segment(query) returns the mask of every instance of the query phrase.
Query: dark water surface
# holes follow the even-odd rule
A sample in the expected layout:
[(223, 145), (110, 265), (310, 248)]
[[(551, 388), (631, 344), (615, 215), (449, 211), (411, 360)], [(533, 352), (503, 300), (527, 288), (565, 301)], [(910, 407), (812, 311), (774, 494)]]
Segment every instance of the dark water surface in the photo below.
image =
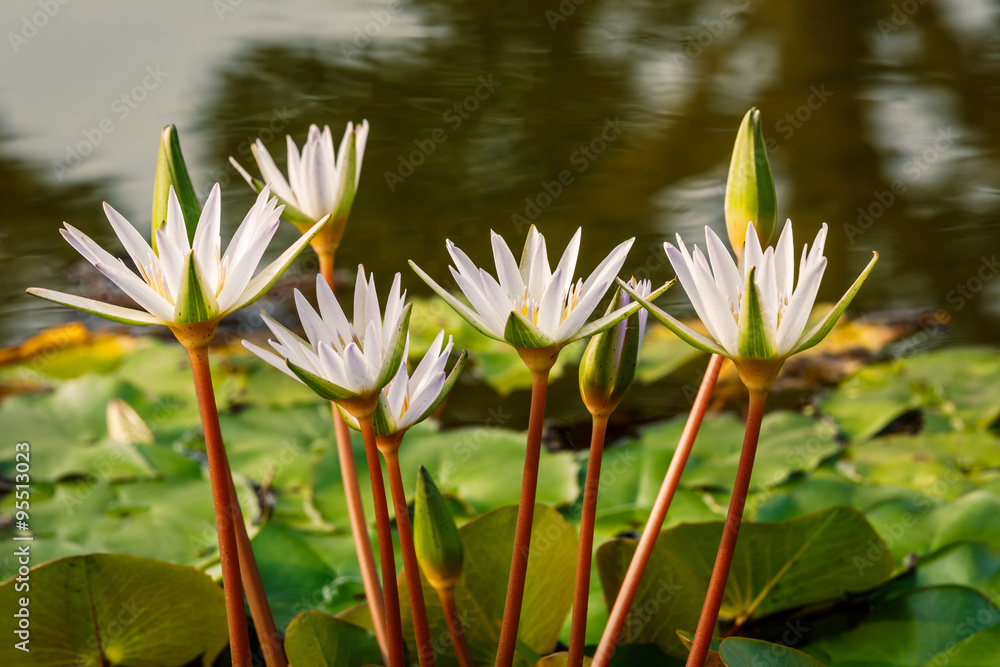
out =
[[(598, 0), (341, 2), (224, 0), (159, 3), (9, 0), (0, 5), (0, 203), (0, 343), (14, 342), (73, 315), (23, 294), (32, 284), (86, 293), (103, 285), (56, 232), (64, 219), (120, 252), (100, 207), (105, 199), (145, 230), (148, 223), (159, 128), (176, 123), (201, 197), (215, 180), (224, 184), (223, 212), (230, 231), (253, 201), (253, 195), (226, 162), (229, 154), (249, 163), (249, 143), (260, 134), (281, 163), (286, 132), (300, 144), (310, 123), (329, 123), (338, 137), (347, 121), (368, 118), (371, 130), (359, 197), (338, 260), (343, 268), (362, 262), (381, 276), (400, 270), (412, 294), (428, 291), (405, 264), (412, 257), (433, 275), (446, 276), (446, 236), (479, 261), (489, 258), (489, 228), (500, 232), (518, 252), (527, 229), (519, 220), (533, 217), (555, 254), (579, 225), (584, 228), (581, 266), (588, 271), (617, 243), (634, 234), (638, 240), (625, 267), (661, 282), (672, 276), (660, 244), (676, 232), (698, 240), (706, 223), (723, 232), (722, 200), (729, 155), (739, 120), (751, 104), (762, 108), (783, 219), (791, 216), (801, 245), (825, 220), (831, 227), (828, 268), (821, 298), (837, 298), (877, 248), (883, 259), (856, 302), (855, 312), (901, 308), (944, 309), (956, 325), (947, 340), (994, 342), (1000, 317), (1000, 234), (1000, 33), (996, 0), (954, 0), (851, 2), (829, 0), (614, 2)], [(296, 238), (290, 225), (279, 236), (275, 248)], [(673, 303), (687, 305), (678, 289)]]

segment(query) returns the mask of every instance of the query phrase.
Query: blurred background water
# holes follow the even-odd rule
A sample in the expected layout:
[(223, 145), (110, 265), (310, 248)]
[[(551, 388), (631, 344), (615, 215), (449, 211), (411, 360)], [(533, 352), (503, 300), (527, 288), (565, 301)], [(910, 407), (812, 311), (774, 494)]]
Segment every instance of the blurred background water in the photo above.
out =
[[(820, 298), (837, 299), (877, 248), (883, 258), (856, 302), (855, 312), (901, 308), (940, 311), (955, 322), (946, 340), (994, 342), (1000, 321), (1000, 225), (1000, 33), (997, 0), (800, 1), (796, 0), (401, 0), (345, 1), (179, 0), (168, 3), (68, 0), (5, 0), (0, 12), (0, 305), (0, 343), (12, 343), (76, 315), (23, 294), (33, 284), (84, 293), (104, 286), (56, 232), (65, 220), (120, 251), (100, 207), (105, 199), (141, 228), (148, 228), (159, 129), (176, 123), (195, 183), (202, 198), (216, 180), (223, 185), (225, 221), (231, 231), (253, 201), (253, 194), (226, 161), (231, 154), (250, 167), (249, 143), (260, 136), (283, 165), (285, 133), (301, 144), (310, 123), (329, 124), (338, 138), (346, 121), (368, 118), (371, 128), (360, 191), (338, 261), (345, 270), (362, 262), (378, 275), (401, 271), (412, 294), (429, 293), (405, 264), (411, 258), (436, 277), (447, 275), (446, 237), (478, 261), (490, 258), (488, 229), (499, 231), (518, 252), (531, 219), (546, 235), (555, 255), (579, 225), (584, 228), (581, 269), (588, 272), (613, 245), (634, 234), (638, 238), (625, 268), (660, 283), (672, 276), (661, 247), (675, 232), (697, 240), (706, 224), (723, 233), (722, 201), (730, 151), (740, 119), (752, 104), (761, 107), (778, 192), (780, 219), (792, 217), (800, 245), (828, 222), (830, 263)], [(290, 225), (281, 229), (276, 249), (298, 235)], [(688, 302), (678, 290), (670, 298), (683, 310)]]

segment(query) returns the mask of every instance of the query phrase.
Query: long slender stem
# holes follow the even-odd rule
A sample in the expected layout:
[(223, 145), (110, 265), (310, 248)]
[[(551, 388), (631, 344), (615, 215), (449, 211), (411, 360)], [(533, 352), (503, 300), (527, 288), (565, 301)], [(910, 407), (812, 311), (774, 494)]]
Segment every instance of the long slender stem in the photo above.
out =
[(574, 597), (568, 658), (568, 667), (578, 667), (582, 665), (585, 641), (594, 531), (600, 473), (608, 419), (608, 415), (593, 414), (592, 423), (592, 436), (584, 492), (580, 531), (580, 540), (577, 563), (575, 593)]
[(475, 667), (465, 635), (463, 624), (456, 607), (453, 588), (436, 589), (442, 606), (457, 659), (460, 667)]
[(398, 592), (391, 530), (384, 484), (371, 414), (358, 417), (364, 441), (372, 488), (376, 519), (378, 542), (382, 573), (385, 607), (385, 621), (388, 643), (388, 667), (404, 667), (404, 648), (401, 624), (400, 607)]
[(527, 569), (539, 466), (544, 410), (550, 367), (543, 370), (532, 370), (532, 393), (524, 468), (512, 557), (511, 569), (507, 591), (495, 667), (511, 667), (514, 658)]
[(233, 667), (251, 667), (251, 657), (234, 521), (233, 498), (230, 492), (231, 478), (224, 450), (208, 359), (208, 347), (190, 347), (188, 350), (204, 432), (218, 536), (220, 559), (222, 571)]
[[(349, 430), (335, 405), (331, 403), (335, 437), (339, 464), (343, 483), (348, 515), (363, 585), (375, 635), (383, 658), (383, 663), (388, 663), (388, 642), (385, 621), (385, 610), (382, 591), (379, 580), (361, 498), (355, 461)], [(329, 286), (334, 290), (334, 256), (332, 252), (317, 252), (321, 274)]]
[(607, 667), (613, 654), (632, 603), (668, 511), (715, 387), (725, 357), (713, 355), (710, 360), (687, 421), (651, 512), (615, 601), (606, 626), (594, 656), (592, 667)]
[(231, 472), (227, 459), (226, 461), (230, 495), (232, 499), (233, 517), (241, 577), (244, 586), (247, 601), (267, 667), (287, 667), (287, 660), (283, 648), (281, 637), (275, 623), (248, 535)]
[(716, 624), (736, 546), (751, 477), (767, 395), (766, 391), (751, 391), (745, 436), (737, 473), (719, 548), (702, 611), (687, 662), (687, 667), (702, 667), (707, 656)]
[(412, 531), (399, 462), (398, 452), (399, 440), (393, 445), (379, 447), (386, 461), (394, 507), (397, 527), (404, 564), (404, 568), (411, 607), (419, 663), (421, 667), (434, 667), (435, 663), (434, 654), (421, 581), (420, 569), (416, 557)]

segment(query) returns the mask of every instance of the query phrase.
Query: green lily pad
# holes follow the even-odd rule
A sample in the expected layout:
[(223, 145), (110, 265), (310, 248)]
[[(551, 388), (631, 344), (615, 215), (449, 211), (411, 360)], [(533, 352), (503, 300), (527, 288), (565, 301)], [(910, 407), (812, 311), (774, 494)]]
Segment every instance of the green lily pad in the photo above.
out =
[(947, 433), (919, 434), (914, 436), (896, 435), (855, 444), (847, 452), (857, 472), (874, 484), (908, 488), (940, 499), (952, 499), (974, 488), (974, 482), (967, 477), (1000, 466), (1000, 440), (987, 432), (953, 432)]
[[(509, 574), (517, 507), (503, 507), (472, 520), (459, 529), (464, 547), (464, 563), (462, 576), (455, 588), (456, 607), (462, 620), (472, 656), (476, 664), (491, 664), (495, 657)], [(515, 664), (523, 665), (534, 661), (524, 653), (525, 649), (541, 656), (552, 652), (572, 603), (575, 570), (568, 563), (575, 562), (578, 542), (575, 530), (557, 511), (539, 504), (535, 510), (526, 583), (518, 633), (519, 649)], [(424, 595), (432, 637), (443, 637), (436, 657), (439, 665), (456, 665), (442, 608), (436, 591), (422, 578)], [(409, 600), (405, 584), (405, 575), (400, 576), (400, 589), (404, 634), (411, 652), (415, 651)]]
[[(46, 495), (35, 494), (32, 498), (30, 520), (38, 562), (81, 552), (114, 552), (161, 559), (182, 564), (199, 565), (214, 557), (218, 548), (210, 482), (205, 478), (175, 478), (112, 485), (88, 481), (54, 485)], [(238, 480), (237, 488), (243, 508), (256, 508), (256, 495), (246, 484)], [(7, 496), (0, 503), (0, 511), (10, 513), (13, 506), (13, 496)]]
[(371, 632), (342, 620), (318, 611), (309, 611), (297, 615), (288, 626), (285, 638), (285, 650), (291, 667), (360, 667), (364, 665), (377, 665), (382, 663), (382, 657), (375, 637)]
[[(686, 421), (685, 416), (646, 429), (639, 439), (610, 449), (605, 453), (598, 504), (598, 517), (622, 517), (636, 524), (645, 520), (659, 490)], [(766, 415), (762, 426), (761, 439), (750, 487), (756, 490), (768, 489), (784, 482), (795, 473), (813, 470), (822, 461), (839, 450), (831, 426), (800, 414), (780, 411)], [(731, 489), (736, 474), (745, 426), (740, 420), (729, 415), (707, 420), (703, 423), (681, 480), (682, 487), (691, 488)], [(719, 516), (695, 495), (678, 493), (671, 514), (685, 521), (711, 520)]]
[[(333, 613), (356, 603), (355, 596), (364, 590), (349, 577), (345, 578), (339, 568), (334, 568), (309, 539), (298, 531), (279, 524), (267, 523), (252, 540), (254, 553), (276, 624), (282, 628), (298, 615), (310, 611), (319, 610)], [(353, 542), (348, 556), (354, 560)], [(343, 541), (350, 542), (349, 538), (339, 538)]]
[[(61, 559), (33, 568), (27, 577), (30, 581), (30, 594), (16, 589), (17, 580), (8, 581), (0, 586), (0, 613), (9, 620), (22, 608), (28, 610), (30, 652), (19, 651), (12, 636), (0, 646), (0, 663), (30, 667), (59, 667), (78, 664), (141, 667), (180, 667), (198, 659), (198, 664), (208, 666), (227, 644), (228, 636), (223, 591), (205, 574), (193, 568), (119, 554), (94, 554)], [(31, 600), (25, 608), (20, 603)]]
[(915, 492), (893, 487), (883, 487), (851, 481), (832, 471), (820, 470), (798, 484), (770, 492), (752, 503), (748, 500), (747, 513), (754, 509), (753, 520), (760, 522), (774, 522), (791, 520), (829, 507), (840, 506), (852, 507), (863, 512), (876, 505), (892, 500), (910, 501), (917, 496)]
[(825, 637), (805, 647), (808, 653), (827, 664), (846, 667), (882, 667), (886, 665), (913, 666), (986, 667), (995, 665), (1000, 649), (1000, 611), (983, 595), (968, 588), (956, 587), (940, 587), (918, 590), (888, 601), (874, 610), (858, 627), (836, 635)]
[[(471, 516), (505, 505), (516, 504), (519, 500), (525, 448), (525, 433), (495, 427), (440, 430), (434, 423), (426, 422), (409, 429), (398, 452), (407, 499), (413, 499), (417, 469), (422, 465), (430, 471), (443, 494), (458, 499)], [(537, 503), (559, 506), (571, 504), (580, 495), (578, 464), (572, 452), (550, 452), (543, 449), (540, 459)], [(338, 457), (334, 447), (322, 455), (314, 471), (315, 507), (330, 521), (346, 527), (347, 512)], [(359, 434), (352, 432), (352, 441), (361, 494), (368, 518), (374, 516), (366, 456)], [(383, 462), (383, 476), (388, 479)], [(389, 503), (390, 514), (395, 508)]]
[(727, 667), (756, 667), (760, 665), (780, 665), (784, 667), (825, 667), (821, 662), (802, 652), (782, 645), (749, 638), (732, 637), (723, 640), (720, 646), (720, 656)]
[[(893, 561), (885, 549), (871, 557), (868, 553), (871, 542), (878, 543), (879, 537), (861, 514), (850, 508), (831, 508), (790, 522), (765, 524), (743, 523), (719, 617), (741, 623), (752, 617), (763, 617), (778, 611), (841, 597), (848, 593), (873, 589), (887, 580), (893, 569)], [(662, 650), (678, 657), (686, 653), (675, 631), (695, 629), (722, 532), (722, 522), (700, 524), (683, 524), (663, 532), (656, 544), (626, 624), (627, 642), (656, 643)], [(598, 565), (607, 600), (614, 600), (635, 550), (635, 540), (612, 540), (597, 551)]]

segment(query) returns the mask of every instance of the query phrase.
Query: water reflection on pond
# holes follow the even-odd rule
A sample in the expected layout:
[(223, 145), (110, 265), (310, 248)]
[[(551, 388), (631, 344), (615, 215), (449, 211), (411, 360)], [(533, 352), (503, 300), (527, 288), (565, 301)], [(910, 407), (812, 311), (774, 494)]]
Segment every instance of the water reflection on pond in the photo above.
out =
[[(301, 141), (309, 124), (369, 119), (371, 129), (361, 189), (339, 258), (342, 268), (360, 263), (380, 274), (401, 271), (412, 294), (427, 291), (405, 266), (411, 257), (436, 276), (446, 272), (446, 236), (479, 261), (489, 256), (488, 229), (494, 229), (518, 247), (531, 219), (561, 248), (578, 225), (584, 228), (581, 265), (588, 270), (620, 239), (638, 237), (626, 268), (661, 282), (671, 276), (660, 246), (673, 233), (696, 234), (705, 223), (722, 230), (721, 202), (730, 148), (740, 117), (751, 104), (762, 107), (779, 197), (779, 216), (793, 218), (800, 239), (810, 238), (824, 221), (831, 225), (824, 299), (839, 295), (877, 248), (884, 257), (857, 302), (856, 311), (892, 308), (946, 309), (955, 321), (949, 340), (993, 341), (997, 330), (1000, 280), (994, 282), (1000, 200), (1000, 51), (996, 1), (974, 0), (851, 3), (820, 1), (528, 2), (418, 0), (411, 2), (186, 2), (150, 7), (121, 2), (66, 5), (29, 39), (12, 45), (2, 58), (0, 180), (5, 208), (0, 224), (0, 342), (13, 342), (72, 315), (23, 295), (30, 284), (82, 291), (104, 288), (91, 271), (72, 271), (76, 256), (55, 231), (64, 219), (104, 242), (113, 241), (98, 202), (106, 198), (133, 221), (147, 221), (158, 128), (176, 122), (202, 197), (214, 181), (223, 182), (226, 223), (235, 226), (253, 195), (226, 162), (230, 154), (248, 163), (250, 141), (261, 134), (281, 164), (286, 132)], [(12, 2), (0, 9), (5, 26), (19, 35), (37, 7), (33, 2)]]

